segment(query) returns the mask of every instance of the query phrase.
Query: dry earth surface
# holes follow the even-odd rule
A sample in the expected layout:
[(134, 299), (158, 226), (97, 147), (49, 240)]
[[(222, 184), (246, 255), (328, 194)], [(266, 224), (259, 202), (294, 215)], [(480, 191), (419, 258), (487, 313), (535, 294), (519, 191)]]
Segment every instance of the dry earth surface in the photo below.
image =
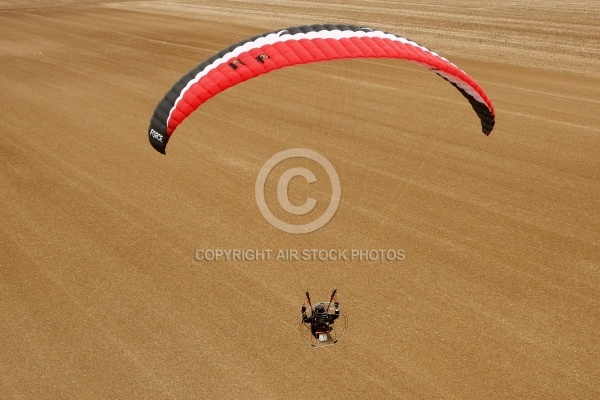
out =
[[(0, 399), (278, 398), (525, 399), (600, 399), (600, 129), (600, 5), (595, 1), (515, 1), (492, 3), (466, 0), (440, 1), (142, 1), (127, 2), (0, 0), (0, 146)], [(320, 22), (358, 23), (406, 36), (448, 57), (482, 84), (496, 106), (497, 126), (489, 138), (480, 133), (476, 116), (459, 93), (434, 74), (410, 63), (388, 60), (337, 61), (281, 70), (245, 83), (212, 99), (181, 125), (163, 157), (149, 146), (146, 131), (155, 104), (181, 75), (217, 51), (250, 35), (285, 27)], [(325, 155), (338, 170), (343, 189), (340, 208), (330, 223), (314, 233), (299, 236), (283, 233), (265, 222), (254, 200), (254, 184), (262, 164), (279, 150), (306, 147)], [(404, 261), (197, 261), (196, 249), (403, 249)], [(350, 323), (347, 333), (337, 345), (314, 351), (299, 339), (298, 320), (305, 289), (324, 299), (335, 286)], [(312, 186), (294, 179), (289, 194), (299, 204), (310, 195), (325, 205), (330, 191), (325, 177)]]

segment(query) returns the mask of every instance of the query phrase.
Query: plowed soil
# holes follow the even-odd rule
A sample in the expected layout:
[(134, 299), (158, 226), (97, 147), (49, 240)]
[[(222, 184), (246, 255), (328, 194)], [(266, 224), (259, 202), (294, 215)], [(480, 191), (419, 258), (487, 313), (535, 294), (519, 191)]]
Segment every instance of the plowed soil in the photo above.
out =
[[(600, 7), (597, 2), (510, 1), (491, 4), (466, 0), (397, 2), (389, 1), (142, 1), (125, 2), (0, 0), (0, 399), (282, 398), (364, 399), (600, 399), (600, 72)], [(363, 25), (403, 35), (447, 57), (479, 82), (495, 104), (498, 125), (488, 138), (480, 132), (478, 119), (465, 99), (445, 81), (420, 66), (396, 60), (343, 60), (280, 70), (242, 84), (208, 101), (177, 129), (164, 157), (149, 146), (146, 129), (156, 104), (179, 77), (216, 52), (252, 35), (290, 26), (327, 22)], [(312, 233), (297, 236), (280, 231), (263, 219), (255, 199), (255, 182), (262, 165), (277, 152), (301, 147), (319, 152), (334, 165), (343, 187), (340, 207), (330, 223)], [(305, 290), (316, 300), (326, 300), (335, 286), (350, 325), (336, 346), (313, 350), (299, 337), (298, 322)], [(294, 205), (315, 197), (319, 214), (332, 191), (322, 169), (305, 159), (300, 166), (315, 170), (318, 182), (310, 185), (296, 177), (287, 191)], [(276, 260), (277, 250), (339, 250), (349, 257), (336, 261), (332, 251), (323, 259)], [(200, 260), (198, 254), (237, 249), (265, 256), (254, 260)], [(405, 259), (350, 258), (351, 251), (397, 250)], [(276, 178), (269, 179), (267, 201), (274, 207)]]

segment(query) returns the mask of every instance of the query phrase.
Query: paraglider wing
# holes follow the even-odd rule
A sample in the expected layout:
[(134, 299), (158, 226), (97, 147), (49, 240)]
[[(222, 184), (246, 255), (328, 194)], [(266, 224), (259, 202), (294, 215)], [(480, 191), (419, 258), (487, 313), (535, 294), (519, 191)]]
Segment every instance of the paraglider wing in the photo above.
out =
[(407, 60), (427, 67), (456, 87), (470, 103), (481, 121), (482, 130), (487, 136), (492, 130), (495, 122), (494, 109), (488, 97), (478, 84), (462, 70), (444, 58), (420, 45), (405, 38), (381, 31), (363, 27), (340, 25), (314, 25), (294, 27), (268, 33), (245, 40), (219, 52), (203, 62), (180, 79), (159, 103), (154, 112), (148, 131), (150, 143), (158, 151), (164, 154), (169, 139), (175, 130), (194, 110), (219, 93), (242, 82), (280, 68), (321, 61), (351, 58), (393, 58)]

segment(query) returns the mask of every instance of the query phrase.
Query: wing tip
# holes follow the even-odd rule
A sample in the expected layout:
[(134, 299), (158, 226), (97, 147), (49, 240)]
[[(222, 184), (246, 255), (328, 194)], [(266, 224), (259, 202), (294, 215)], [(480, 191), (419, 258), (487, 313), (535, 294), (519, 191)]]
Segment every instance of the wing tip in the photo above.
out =
[(487, 136), (489, 136), (491, 133), (495, 125), (495, 119), (490, 120), (492, 121), (483, 122), (482, 120), (482, 132)]
[(148, 129), (148, 133), (149, 141), (153, 148), (163, 155), (166, 155), (166, 147), (169, 137), (167, 134), (160, 132), (160, 130), (155, 130), (151, 125)]

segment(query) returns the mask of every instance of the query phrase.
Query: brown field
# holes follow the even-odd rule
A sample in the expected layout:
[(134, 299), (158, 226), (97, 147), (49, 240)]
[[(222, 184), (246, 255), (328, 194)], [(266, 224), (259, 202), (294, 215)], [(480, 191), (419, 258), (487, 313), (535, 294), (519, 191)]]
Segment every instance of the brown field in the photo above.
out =
[[(599, 399), (600, 393), (600, 7), (597, 1), (512, 1), (493, 4), (471, 0), (398, 2), (392, 1), (135, 1), (127, 2), (0, 0), (0, 204), (0, 399), (334, 398), (403, 399)], [(179, 127), (164, 157), (149, 146), (146, 131), (156, 103), (180, 76), (217, 51), (251, 35), (289, 26), (325, 22), (362, 24), (400, 34), (425, 45), (456, 63), (482, 85), (496, 106), (497, 126), (488, 138), (480, 132), (478, 120), (463, 97), (447, 83), (422, 67), (395, 60), (345, 60), (280, 70), (245, 83), (210, 100)], [(306, 235), (288, 235), (265, 222), (253, 197), (256, 177), (264, 162), (278, 151), (297, 147), (312, 149), (329, 158), (339, 174), (343, 190), (339, 211), (324, 228)], [(201, 249), (403, 249), (404, 261), (197, 261), (194, 252)], [(324, 300), (334, 286), (349, 320), (349, 329), (337, 346), (311, 350), (298, 336), (299, 311), (306, 290)], [(321, 178), (312, 188), (295, 179), (289, 193), (300, 203), (310, 195), (324, 204), (331, 189)]]

